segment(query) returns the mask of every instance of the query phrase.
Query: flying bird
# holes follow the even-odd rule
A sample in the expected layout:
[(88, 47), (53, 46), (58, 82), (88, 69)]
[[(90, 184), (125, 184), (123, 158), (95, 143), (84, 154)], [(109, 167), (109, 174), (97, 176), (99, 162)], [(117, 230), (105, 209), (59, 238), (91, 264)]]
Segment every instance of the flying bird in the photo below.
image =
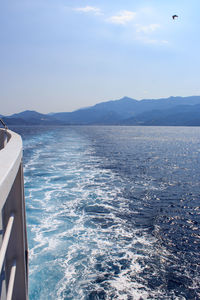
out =
[(178, 15), (173, 15), (172, 18), (174, 21), (177, 17), (178, 19)]

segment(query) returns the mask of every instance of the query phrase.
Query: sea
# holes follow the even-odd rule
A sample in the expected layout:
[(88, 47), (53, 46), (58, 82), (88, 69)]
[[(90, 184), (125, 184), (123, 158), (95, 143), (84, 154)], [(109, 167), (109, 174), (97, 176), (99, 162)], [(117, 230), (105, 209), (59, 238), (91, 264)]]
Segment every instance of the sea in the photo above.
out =
[(173, 299), (200, 299), (200, 127), (158, 127), (114, 126), (68, 126), (52, 127), (29, 126), (12, 128), (22, 136), (24, 151), (23, 161), (24, 167), (26, 210), (29, 250), (29, 300), (87, 300), (108, 299), (131, 300), (156, 299), (164, 300)]

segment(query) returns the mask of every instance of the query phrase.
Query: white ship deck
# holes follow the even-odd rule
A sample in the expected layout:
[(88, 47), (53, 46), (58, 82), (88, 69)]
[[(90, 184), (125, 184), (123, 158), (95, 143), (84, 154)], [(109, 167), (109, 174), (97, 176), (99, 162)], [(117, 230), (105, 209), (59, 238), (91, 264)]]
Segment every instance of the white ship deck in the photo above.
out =
[(0, 279), (0, 299), (14, 299), (21, 300), (28, 299), (28, 253), (26, 229), (25, 213), (24, 192), (23, 167), (22, 164), (22, 141), (19, 135), (9, 130), (4, 129), (0, 129), (0, 207), (1, 211), (0, 218), (0, 243), (1, 247), (0, 252), (0, 270), (1, 274)]

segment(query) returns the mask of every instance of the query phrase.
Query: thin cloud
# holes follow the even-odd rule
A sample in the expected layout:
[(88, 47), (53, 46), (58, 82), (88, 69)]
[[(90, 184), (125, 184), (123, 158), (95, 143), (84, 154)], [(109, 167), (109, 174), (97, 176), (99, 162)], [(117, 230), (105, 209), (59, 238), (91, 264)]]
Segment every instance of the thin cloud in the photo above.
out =
[(118, 15), (112, 16), (111, 17), (106, 20), (111, 23), (124, 25), (129, 22), (133, 20), (135, 18), (136, 14), (135, 12), (124, 10), (125, 11), (121, 11)]
[(158, 24), (151, 24), (144, 26), (137, 24), (136, 27), (136, 32), (141, 33), (141, 32), (147, 34), (151, 33), (158, 29), (159, 27), (160, 29), (160, 25)]
[(169, 41), (165, 40), (160, 41), (163, 43), (161, 44), (169, 44)]
[(168, 45), (169, 43), (169, 41), (163, 39), (162, 41), (156, 34), (152, 34), (158, 29), (162, 27), (161, 26), (160, 24), (153, 24), (145, 25), (135, 24), (136, 37), (136, 41), (137, 40), (145, 44), (158, 45)]
[(151, 39), (144, 37), (142, 38), (138, 38), (138, 40), (139, 40), (145, 44), (154, 44), (154, 45), (159, 43), (159, 41), (155, 39)]
[(91, 6), (84, 6), (86, 7), (81, 7), (73, 9), (76, 11), (87, 13), (93, 13), (97, 15), (98, 15), (102, 14), (101, 10), (99, 8)]
[(167, 45), (170, 43), (166, 40), (154, 39), (150, 38), (147, 36), (137, 36), (136, 39), (137, 40), (143, 43), (144, 44), (155, 45), (162, 46)]

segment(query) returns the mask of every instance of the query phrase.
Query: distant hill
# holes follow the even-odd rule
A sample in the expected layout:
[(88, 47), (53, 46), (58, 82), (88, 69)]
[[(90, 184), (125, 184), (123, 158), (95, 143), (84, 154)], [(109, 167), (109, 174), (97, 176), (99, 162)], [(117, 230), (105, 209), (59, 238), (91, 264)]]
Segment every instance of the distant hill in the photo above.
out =
[(4, 122), (9, 125), (52, 125), (57, 124), (61, 125), (62, 123), (61, 121), (55, 120), (53, 116), (50, 116), (46, 114), (42, 114), (35, 111), (34, 111), (27, 110), (20, 113), (11, 115), (11, 116), (3, 117)]
[(143, 113), (136, 116), (123, 121), (122, 124), (125, 125), (134, 125), (155, 126), (200, 126), (200, 104), (196, 104), (198, 105), (182, 105), (176, 106), (172, 108), (164, 110), (154, 110), (146, 112)]
[(72, 112), (65, 112), (46, 114), (42, 114), (35, 111), (26, 111), (16, 114), (10, 116), (2, 117), (6, 124), (11, 125), (129, 125), (160, 126), (200, 126), (200, 96), (193, 96), (189, 97), (173, 97), (157, 99), (145, 99), (140, 101), (126, 97), (121, 99), (104, 102), (99, 103), (93, 106), (76, 110)]
[[(141, 124), (146, 125), (145, 122), (149, 122), (149, 118), (151, 121), (151, 114), (155, 114), (154, 110), (158, 110), (163, 112), (172, 109), (172, 110), (167, 113), (174, 115), (173, 108), (177, 107), (176, 111), (180, 105), (180, 107), (185, 105), (192, 106), (200, 104), (200, 96), (194, 96), (190, 97), (175, 97), (156, 99), (145, 99), (140, 101), (126, 97), (119, 100), (116, 100), (105, 102), (100, 103), (88, 108), (77, 110), (73, 112), (69, 113), (60, 113), (52, 114), (52, 116), (58, 120), (61, 120), (70, 124), (80, 124), (89, 125), (93, 124), (116, 125), (137, 125)], [(172, 120), (171, 121), (169, 117), (169, 124), (165, 121), (168, 126)], [(137, 122), (133, 121), (137, 119)], [(145, 119), (143, 114), (145, 114)]]

